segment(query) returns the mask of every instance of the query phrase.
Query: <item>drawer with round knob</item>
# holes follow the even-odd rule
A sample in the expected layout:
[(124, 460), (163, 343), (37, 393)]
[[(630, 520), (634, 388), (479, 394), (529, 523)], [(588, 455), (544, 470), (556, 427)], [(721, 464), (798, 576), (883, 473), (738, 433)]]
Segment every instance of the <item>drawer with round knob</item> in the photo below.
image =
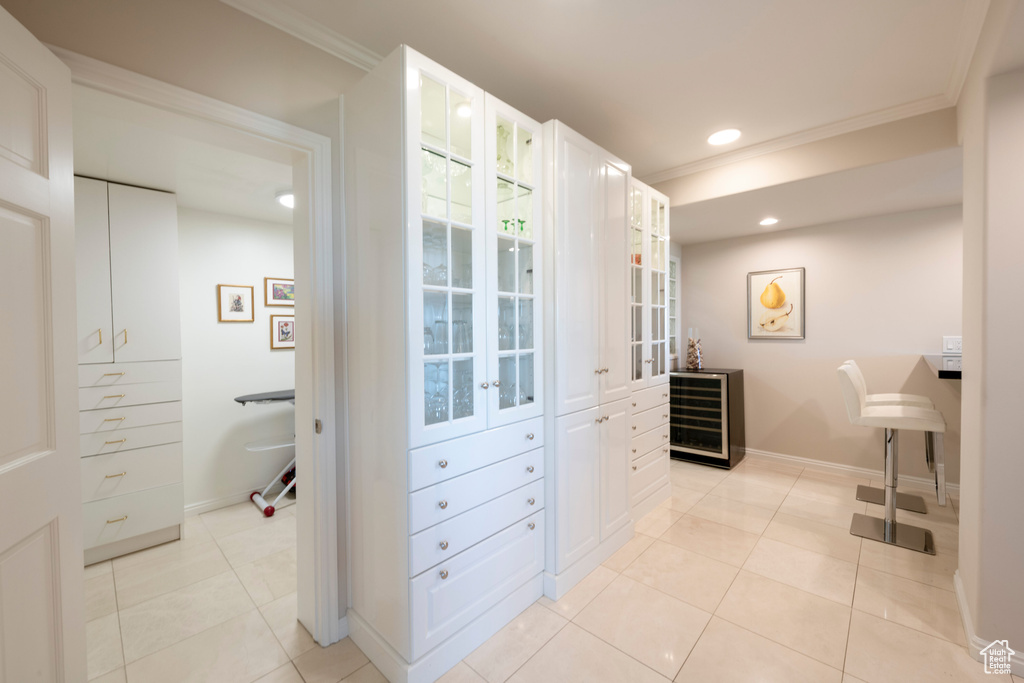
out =
[(630, 423), (631, 427), (630, 436), (638, 436), (658, 427), (669, 423), (669, 405), (666, 404), (638, 413), (634, 410), (631, 416)]
[(409, 533), (413, 534), (447, 520), (511, 491), (543, 477), (544, 471), (544, 449), (536, 449), (531, 451), (470, 472), (409, 494)]
[(659, 447), (668, 447), (670, 432), (668, 423), (639, 435), (634, 435), (630, 442), (630, 448), (629, 459), (634, 460), (643, 456), (655, 449)]
[(544, 507), (544, 480), (538, 480), (505, 494), (453, 518), (417, 533), (409, 538), (410, 562), (410, 576), (414, 576), (450, 558), (517, 521), (530, 515)]
[(667, 483), (669, 478), (669, 454), (664, 446), (658, 448), (633, 461), (630, 467), (629, 487), (631, 501), (634, 505), (643, 500)]
[(654, 408), (663, 404), (668, 404), (670, 391), (668, 383), (633, 392), (631, 398), (632, 408), (634, 413), (643, 412)]

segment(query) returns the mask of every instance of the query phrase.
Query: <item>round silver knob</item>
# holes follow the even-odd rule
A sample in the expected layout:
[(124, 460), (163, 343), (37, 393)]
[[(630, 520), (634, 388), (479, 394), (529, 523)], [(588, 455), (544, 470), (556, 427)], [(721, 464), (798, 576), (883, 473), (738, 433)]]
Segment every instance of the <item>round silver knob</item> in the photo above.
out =
[(447, 570), (441, 570), (440, 572), (440, 576), (442, 580), (447, 579), (449, 574)]
[(662, 396), (663, 398), (667, 398), (669, 395), (667, 393), (663, 393)]
[(448, 464), (446, 460), (443, 459), (438, 462), (439, 467), (443, 469), (447, 467)]
[(443, 550), (447, 550), (449, 546), (448, 542), (446, 541), (441, 541), (439, 545), (440, 549)]
[(602, 368), (602, 372), (605, 373), (609, 372), (609, 368)]
[(439, 508), (443, 510), (447, 508), (448, 504), (446, 500), (443, 500), (439, 502)]
[(495, 380), (491, 382), (492, 386), (496, 387), (500, 387), (500, 382), (499, 380)]
[(487, 382), (484, 382), (480, 384), (481, 388), (486, 389), (490, 386), (489, 385)]
[(663, 452), (667, 452), (666, 453), (670, 450), (667, 448), (663, 448)]
[(534, 522), (530, 522), (528, 523), (528, 527), (530, 530), (534, 530), (536, 525), (535, 524)]
[(535, 504), (535, 499), (532, 497), (527, 499), (529, 500), (526, 502), (530, 503), (528, 504), (532, 506)]
[(593, 372), (596, 374), (601, 374), (602, 372), (602, 370), (601, 369), (597, 369)]
[(531, 465), (527, 467), (526, 470), (529, 473), (533, 473), (534, 471), (534, 466)]
[(663, 414), (663, 418), (668, 418), (669, 416), (667, 414)]
[(668, 438), (668, 435), (662, 435), (663, 440)]
[(525, 437), (529, 440), (534, 440), (535, 437), (533, 433), (528, 433)]

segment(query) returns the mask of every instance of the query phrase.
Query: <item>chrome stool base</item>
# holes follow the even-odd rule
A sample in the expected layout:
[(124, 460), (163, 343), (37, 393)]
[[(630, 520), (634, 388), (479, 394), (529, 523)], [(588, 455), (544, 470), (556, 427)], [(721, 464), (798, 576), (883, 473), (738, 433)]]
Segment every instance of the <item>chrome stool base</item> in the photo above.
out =
[(886, 520), (861, 514), (854, 513), (850, 529), (851, 534), (864, 538), (881, 542), (911, 550), (928, 554), (935, 555), (935, 549), (933, 537), (931, 531), (903, 523), (890, 522), (890, 536), (886, 539)]
[[(923, 497), (916, 495), (901, 493), (895, 493), (895, 502), (896, 508), (905, 510), (917, 513), (926, 514), (927, 510)], [(885, 490), (864, 485), (858, 485), (856, 497), (857, 500), (879, 505), (885, 505)]]

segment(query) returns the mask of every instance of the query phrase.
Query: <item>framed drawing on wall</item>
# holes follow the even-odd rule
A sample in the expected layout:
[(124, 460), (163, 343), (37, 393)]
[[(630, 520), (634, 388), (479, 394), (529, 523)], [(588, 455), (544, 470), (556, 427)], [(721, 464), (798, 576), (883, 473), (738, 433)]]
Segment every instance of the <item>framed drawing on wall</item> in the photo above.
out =
[(294, 330), (294, 315), (270, 315), (271, 329), (271, 342), (270, 347), (272, 350), (281, 349), (295, 349)]
[(250, 286), (228, 285), (218, 285), (218, 322), (254, 322), (253, 296), (254, 288)]
[(747, 278), (748, 339), (777, 339), (798, 340), (805, 339), (805, 268), (795, 268), (793, 269), (752, 272), (748, 273)]
[(278, 278), (264, 277), (265, 285), (265, 306), (294, 306), (294, 279)]

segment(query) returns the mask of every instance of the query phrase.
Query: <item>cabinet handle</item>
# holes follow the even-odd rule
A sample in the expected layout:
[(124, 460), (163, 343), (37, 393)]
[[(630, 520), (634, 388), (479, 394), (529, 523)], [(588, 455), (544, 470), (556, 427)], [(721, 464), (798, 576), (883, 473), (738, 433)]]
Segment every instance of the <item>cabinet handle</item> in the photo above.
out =
[(441, 541), (439, 545), (440, 549), (443, 550), (447, 550), (449, 546), (448, 542), (446, 541)]
[(637, 406), (636, 402), (632, 402), (632, 407), (636, 407)]
[(125, 441), (128, 439), (124, 438), (120, 440), (110, 441), (105, 441), (105, 445), (117, 444), (127, 442)]
[(634, 426), (633, 424), (632, 429), (634, 432), (637, 428), (637, 426), (635, 425)]
[(443, 500), (439, 502), (439, 508), (443, 510), (447, 508), (448, 504), (446, 500)]
[(535, 437), (533, 433), (528, 433), (526, 436), (527, 440), (534, 440)]
[(645, 360), (645, 363), (649, 364), (653, 363), (653, 359), (647, 359), (649, 360)]
[(606, 421), (610, 420), (610, 416), (607, 416), (607, 415), (603, 417), (603, 420)]
[(531, 465), (526, 468), (526, 470), (527, 472), (532, 474), (535, 470), (534, 471), (534, 466)]
[(115, 478), (122, 477), (126, 475), (126, 472), (122, 472), (117, 474), (107, 475), (106, 474), (105, 479), (110, 479)]
[(481, 388), (486, 389), (490, 386), (489, 385), (487, 382), (484, 382), (480, 384)]
[(99, 336), (99, 344), (101, 345), (103, 344), (102, 337), (102, 329), (98, 329), (97, 331)]
[(446, 460), (443, 459), (438, 462), (438, 464), (440, 468), (444, 469), (446, 468), (448, 464)]
[(117, 418), (108, 418), (103, 420), (103, 422), (105, 422), (122, 421), (126, 419), (125, 417), (121, 417)]
[(491, 382), (491, 385), (495, 387), (500, 387), (500, 382), (499, 380), (495, 380)]
[(668, 451), (669, 453), (669, 449), (667, 448), (663, 448), (663, 452), (667, 453)]
[(663, 398), (667, 398), (669, 395), (667, 393), (663, 393), (662, 396)]
[(664, 415), (662, 417), (666, 419), (670, 416), (666, 414), (662, 414)]
[(528, 527), (530, 530), (534, 530), (536, 526), (534, 522), (530, 522), (528, 523)]
[(609, 372), (609, 368), (604, 368), (603, 367), (602, 372), (605, 373)]
[(127, 373), (125, 372), (119, 372), (115, 373), (105, 373), (104, 372), (103, 377), (114, 376), (123, 376)]
[(125, 394), (120, 394), (116, 395), (107, 395), (102, 398), (106, 399), (110, 399), (121, 398), (125, 397)]
[(633, 465), (632, 468), (633, 471), (636, 471), (637, 470), (637, 466), (635, 465)]
[(636, 448), (633, 448), (631, 452), (635, 454), (637, 452)]
[(124, 333), (124, 344), (127, 344), (128, 342), (128, 332), (127, 328), (125, 328)]
[(533, 506), (535, 503), (535, 499), (532, 497), (527, 499), (527, 501), (529, 505)]
[(127, 520), (128, 516), (129, 515), (126, 515), (120, 518), (111, 520), (107, 520), (106, 524), (112, 524), (120, 522)]
[(603, 371), (600, 369), (595, 369), (594, 373), (597, 374), (601, 374)]
[(447, 570), (441, 570), (439, 574), (441, 579), (443, 580), (447, 579), (449, 574)]

